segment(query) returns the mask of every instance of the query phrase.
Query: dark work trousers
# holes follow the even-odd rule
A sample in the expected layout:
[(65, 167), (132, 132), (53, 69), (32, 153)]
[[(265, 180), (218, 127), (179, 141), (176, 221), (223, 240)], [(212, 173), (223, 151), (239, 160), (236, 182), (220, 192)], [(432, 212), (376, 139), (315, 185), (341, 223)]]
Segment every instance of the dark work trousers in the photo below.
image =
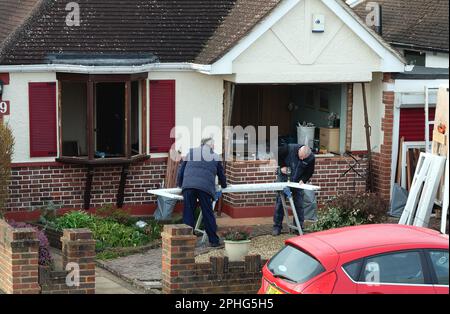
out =
[[(301, 227), (303, 230), (304, 222), (303, 198), (303, 191), (299, 189), (291, 189), (294, 201), (294, 204)], [(276, 201), (275, 211), (273, 221), (274, 219), (274, 227), (281, 231), (284, 217), (284, 212), (282, 203), (280, 195), (278, 194)], [(278, 177), (278, 182), (287, 182), (287, 178), (284, 174)], [(287, 198), (286, 201), (287, 205), (289, 205), (289, 201)], [(293, 225), (296, 225), (294, 218)]]
[(211, 244), (219, 244), (219, 238), (217, 235), (217, 227), (216, 220), (214, 215), (212, 206), (213, 200), (211, 196), (207, 193), (197, 189), (187, 189), (183, 191), (184, 203), (183, 222), (195, 229), (195, 223), (196, 223), (194, 215), (198, 202), (199, 201), (202, 212), (205, 229), (207, 235)]

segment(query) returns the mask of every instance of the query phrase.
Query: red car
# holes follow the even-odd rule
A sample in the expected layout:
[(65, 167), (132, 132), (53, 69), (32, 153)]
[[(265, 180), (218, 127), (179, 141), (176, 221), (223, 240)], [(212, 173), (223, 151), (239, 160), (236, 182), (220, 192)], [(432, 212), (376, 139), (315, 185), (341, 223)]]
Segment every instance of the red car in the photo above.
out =
[(263, 294), (415, 294), (449, 294), (449, 237), (432, 230), (423, 228), (393, 224), (391, 225), (369, 225), (336, 229), (293, 238), (286, 241), (286, 246), (270, 260), (266, 264), (263, 269), (262, 285), (258, 293)]

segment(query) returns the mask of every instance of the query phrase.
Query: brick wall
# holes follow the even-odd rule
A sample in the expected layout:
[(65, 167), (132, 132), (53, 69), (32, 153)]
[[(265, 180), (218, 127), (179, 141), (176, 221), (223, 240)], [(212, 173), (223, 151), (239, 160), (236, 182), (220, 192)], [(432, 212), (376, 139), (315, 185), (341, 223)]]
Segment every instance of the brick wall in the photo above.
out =
[[(227, 162), (226, 167), (226, 173), (227, 179), (230, 184), (247, 184), (260, 183), (275, 182), (277, 178), (276, 175), (277, 166), (275, 161), (235, 161), (233, 162)], [(268, 192), (266, 193), (232, 193), (224, 195), (224, 201), (229, 204), (236, 207), (270, 206), (273, 206), (275, 195), (276, 194)]]
[[(394, 91), (385, 90), (383, 93), (383, 98), (384, 114), (382, 121), (383, 141), (380, 149), (380, 153), (373, 153), (373, 160), (374, 180), (375, 190), (383, 199), (388, 200), (390, 199), (391, 183), (391, 172), (392, 150), (393, 117), (394, 104), (395, 100), (395, 95)], [(394, 83), (390, 73), (384, 73), (383, 82), (387, 84), (391, 84)]]
[[(62, 271), (51, 271), (47, 269), (41, 269), (40, 273), (39, 282), (42, 288), (42, 294), (95, 294), (95, 241), (92, 236), (92, 232), (87, 229), (70, 229), (64, 231), (62, 239), (61, 237), (63, 258), (62, 263)], [(66, 271), (66, 267), (69, 263), (73, 263), (79, 266), (79, 285), (69, 286), (66, 283), (66, 277), (70, 274), (70, 270)]]
[(260, 256), (249, 256), (245, 257), (245, 261), (239, 262), (228, 262), (228, 258), (224, 257), (212, 257), (209, 263), (195, 263), (195, 259), (194, 252), (197, 239), (192, 233), (192, 228), (185, 225), (166, 225), (162, 234), (163, 243), (162, 250), (162, 291), (166, 294), (219, 294), (223, 293), (234, 294), (256, 293), (260, 286), (262, 275), (261, 271), (265, 261), (261, 261)]
[(33, 229), (15, 229), (10, 226), (5, 221), (0, 219), (0, 290), (8, 294), (37, 294), (40, 290), (38, 283), (38, 258), (39, 242), (37, 238), (37, 232)]
[(48, 268), (38, 266), (39, 252), (39, 242), (37, 236), (37, 232), (31, 228), (26, 228), (14, 229), (5, 220), (0, 220), (0, 291), (9, 294), (67, 293), (87, 294), (95, 293), (95, 242), (92, 238), (92, 234), (89, 230), (83, 229), (78, 230), (74, 229), (68, 230), (64, 230), (64, 235), (61, 239), (63, 243), (63, 261), (62, 270), (69, 262), (78, 263), (80, 271), (80, 285), (72, 287), (66, 286), (66, 277), (69, 272), (63, 271), (52, 271)]
[[(321, 190), (318, 192), (317, 197), (319, 203), (324, 203), (340, 193), (353, 193), (357, 191), (364, 191), (366, 186), (365, 178), (358, 176), (354, 171), (350, 171), (344, 176), (341, 175), (350, 168), (349, 161), (352, 165), (355, 162), (349, 158), (337, 156), (329, 158), (317, 158), (316, 163), (315, 172), (311, 180), (311, 184), (320, 186)], [(238, 161), (227, 163), (226, 172), (230, 184), (257, 183), (267, 183), (276, 181), (276, 165), (267, 161)], [(240, 193), (238, 194), (228, 194), (224, 195), (224, 200), (228, 206), (237, 207), (246, 207), (263, 206), (274, 207), (275, 197), (275, 193)], [(367, 166), (367, 161), (358, 157), (359, 164), (354, 168), (363, 176)]]
[[(87, 170), (86, 166), (72, 165), (65, 165), (57, 163), (52, 164), (34, 165), (30, 164), (13, 166), (11, 182), (9, 189), (10, 197), (6, 207), (6, 211), (18, 211), (29, 210), (41, 207), (51, 200), (63, 208), (83, 208), (84, 202), (84, 193)], [(161, 160), (148, 161), (135, 164), (130, 167), (125, 193), (125, 205), (142, 205), (155, 202), (155, 198), (146, 193), (148, 189), (158, 188), (164, 178), (166, 167), (166, 162)], [(102, 166), (95, 168), (91, 198), (91, 207), (97, 207), (107, 204), (115, 204), (120, 180), (121, 167)]]

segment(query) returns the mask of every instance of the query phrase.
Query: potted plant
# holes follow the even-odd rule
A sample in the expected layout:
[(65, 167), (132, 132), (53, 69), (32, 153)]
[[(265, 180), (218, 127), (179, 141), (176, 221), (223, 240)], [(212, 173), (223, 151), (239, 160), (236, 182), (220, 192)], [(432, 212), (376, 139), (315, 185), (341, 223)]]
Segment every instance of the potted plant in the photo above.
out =
[(230, 261), (239, 261), (243, 259), (247, 255), (249, 251), (249, 246), (251, 241), (250, 238), (250, 231), (247, 229), (230, 229), (223, 234), (225, 246), (225, 251)]

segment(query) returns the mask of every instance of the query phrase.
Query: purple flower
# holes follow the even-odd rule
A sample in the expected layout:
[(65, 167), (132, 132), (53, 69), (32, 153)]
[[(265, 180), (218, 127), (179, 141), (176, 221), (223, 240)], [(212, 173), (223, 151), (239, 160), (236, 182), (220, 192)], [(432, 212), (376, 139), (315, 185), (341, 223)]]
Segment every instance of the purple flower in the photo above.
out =
[(39, 244), (39, 262), (38, 262), (40, 266), (51, 266), (53, 263), (53, 259), (50, 252), (50, 247), (48, 239), (44, 232), (40, 230), (37, 228), (25, 223), (21, 222), (10, 221), (8, 222), (10, 226), (16, 229), (29, 228), (36, 230), (38, 236)]

